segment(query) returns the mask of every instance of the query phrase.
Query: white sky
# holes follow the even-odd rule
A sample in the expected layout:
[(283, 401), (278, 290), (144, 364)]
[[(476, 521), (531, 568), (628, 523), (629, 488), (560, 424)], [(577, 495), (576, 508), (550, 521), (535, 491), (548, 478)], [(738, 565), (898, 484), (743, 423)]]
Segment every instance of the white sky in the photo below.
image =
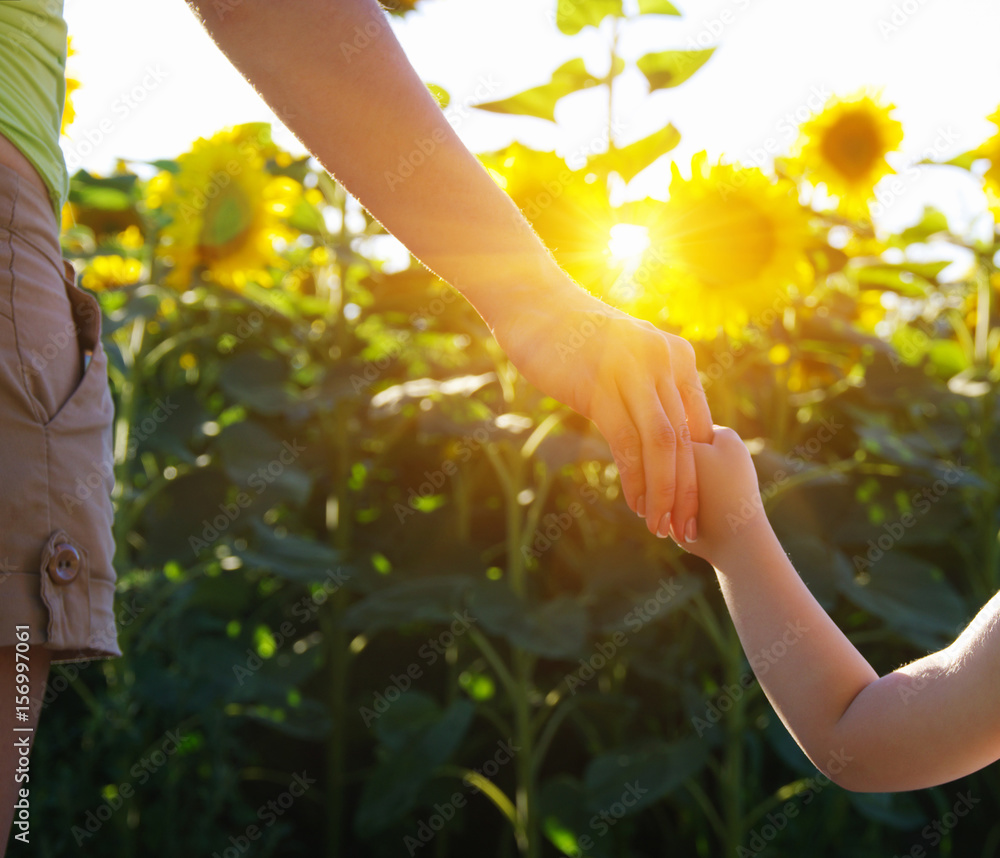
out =
[[(685, 17), (649, 17), (621, 28), (620, 51), (630, 60), (650, 51), (720, 44), (708, 64), (682, 87), (646, 95), (644, 79), (633, 69), (617, 85), (619, 144), (631, 142), (671, 121), (684, 138), (672, 155), (684, 166), (698, 149), (752, 163), (768, 137), (790, 145), (788, 113), (804, 112), (813, 92), (845, 94), (865, 84), (881, 87), (905, 127), (904, 158), (917, 159), (936, 143), (945, 158), (971, 148), (996, 130), (985, 118), (1000, 104), (1000, 4), (993, 0), (843, 0), (833, 4), (798, 0), (678, 0)], [(63, 145), (69, 165), (107, 173), (117, 157), (144, 159), (176, 156), (194, 140), (231, 124), (262, 120), (275, 122), (275, 140), (298, 154), (304, 151), (210, 41), (182, 0), (66, 0), (66, 15), (77, 54), (70, 59), (70, 73), (84, 84), (74, 97), (78, 117)], [(393, 26), (422, 79), (446, 87), (454, 103), (499, 99), (547, 81), (554, 67), (581, 55), (595, 75), (606, 71), (611, 22), (571, 39), (560, 34), (553, 23), (554, 0), (423, 0), (417, 12)], [(567, 97), (557, 108), (558, 127), (542, 120), (469, 111), (456, 130), (474, 152), (500, 148), (516, 137), (527, 144), (567, 154), (589, 145), (607, 124), (605, 89)], [(905, 193), (888, 205), (883, 221), (888, 227), (914, 220), (927, 200), (964, 219), (982, 206), (972, 182), (959, 182), (956, 170), (939, 169), (905, 181)], [(629, 196), (664, 196), (670, 175), (666, 158), (632, 184)], [(136, 87), (142, 103), (128, 95)]]

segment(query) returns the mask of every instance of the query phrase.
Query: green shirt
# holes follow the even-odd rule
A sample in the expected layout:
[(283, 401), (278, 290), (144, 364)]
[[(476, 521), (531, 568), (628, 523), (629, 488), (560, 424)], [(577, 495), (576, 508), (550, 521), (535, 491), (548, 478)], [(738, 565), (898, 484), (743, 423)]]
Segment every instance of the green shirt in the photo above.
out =
[(30, 161), (45, 181), (58, 222), (69, 191), (69, 178), (64, 156), (59, 144), (66, 86), (65, 71), (67, 48), (67, 27), (63, 15), (63, 0), (0, 0), (0, 130)]

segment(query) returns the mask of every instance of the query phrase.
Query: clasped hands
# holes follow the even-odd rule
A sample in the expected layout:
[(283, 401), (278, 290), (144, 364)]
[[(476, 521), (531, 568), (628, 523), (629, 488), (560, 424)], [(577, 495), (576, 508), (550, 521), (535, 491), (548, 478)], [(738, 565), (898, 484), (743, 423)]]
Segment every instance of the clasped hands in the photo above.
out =
[(650, 532), (662, 538), (672, 536), (680, 545), (697, 540), (698, 493), (692, 442), (712, 443), (713, 423), (696, 366), (694, 349), (688, 342), (606, 304), (575, 286), (502, 315), (490, 324), (501, 347), (528, 381), (594, 422), (611, 447), (628, 507), (644, 518)]

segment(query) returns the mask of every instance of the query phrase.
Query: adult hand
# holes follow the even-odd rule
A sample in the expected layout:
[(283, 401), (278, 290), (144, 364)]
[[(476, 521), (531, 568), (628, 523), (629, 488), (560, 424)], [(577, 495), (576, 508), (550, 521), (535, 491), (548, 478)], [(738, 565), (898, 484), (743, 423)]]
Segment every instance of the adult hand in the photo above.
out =
[(573, 286), (538, 291), (530, 307), (522, 304), (491, 316), (494, 337), (529, 382), (593, 421), (610, 444), (628, 506), (645, 519), (650, 532), (666, 538), (672, 530), (675, 540), (690, 542), (697, 538), (698, 494), (691, 440), (709, 444), (713, 438), (712, 420), (696, 368), (694, 350), (688, 342), (614, 308)]

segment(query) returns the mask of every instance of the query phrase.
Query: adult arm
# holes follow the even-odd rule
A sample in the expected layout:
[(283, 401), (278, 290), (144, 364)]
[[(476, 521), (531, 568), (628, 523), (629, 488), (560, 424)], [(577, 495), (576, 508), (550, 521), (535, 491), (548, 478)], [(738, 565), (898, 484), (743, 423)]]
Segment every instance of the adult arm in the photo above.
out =
[[(694, 535), (698, 499), (691, 440), (710, 441), (711, 420), (690, 345), (607, 305), (582, 290), (561, 270), (513, 203), (464, 146), (407, 59), (375, 0), (187, 0), (217, 45), (319, 162), (429, 269), (461, 292), (481, 315), (516, 367), (537, 387), (594, 421), (611, 446), (629, 506), (645, 518), (650, 531), (665, 537), (672, 518), (675, 536)], [(401, 158), (415, 167), (402, 182), (396, 170)], [(567, 350), (584, 333), (585, 344)]]

